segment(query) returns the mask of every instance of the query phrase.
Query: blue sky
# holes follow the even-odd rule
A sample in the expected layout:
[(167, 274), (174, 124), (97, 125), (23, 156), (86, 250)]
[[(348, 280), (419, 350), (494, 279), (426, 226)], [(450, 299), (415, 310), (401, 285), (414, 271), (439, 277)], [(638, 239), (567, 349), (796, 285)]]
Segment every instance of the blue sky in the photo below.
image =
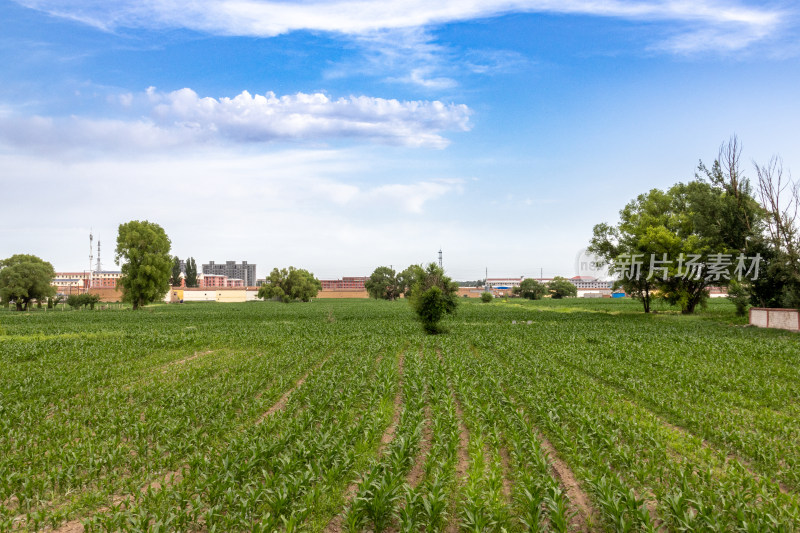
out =
[(682, 0), (599, 1), (579, 0), (394, 1), (118, 0), (0, 0), (0, 183), (3, 194), (0, 257), (30, 252), (52, 262), (58, 271), (87, 268), (89, 229), (103, 242), (103, 265), (112, 269), (117, 225), (136, 218), (161, 223), (172, 240), (174, 254), (203, 261), (243, 260), (257, 263), (260, 277), (277, 265), (308, 268), (321, 278), (368, 274), (378, 265), (404, 266), (434, 260), (441, 246), (447, 271), (457, 279), (478, 279), (488, 267), (490, 276), (575, 275), (575, 255), (587, 245), (594, 223), (616, 221), (618, 210), (639, 193), (692, 179), (699, 159), (711, 164), (721, 143), (736, 133), (744, 146), (743, 169), (753, 178), (752, 162), (782, 155), (785, 167), (800, 172), (800, 43), (797, 38), (800, 9), (794, 2)]

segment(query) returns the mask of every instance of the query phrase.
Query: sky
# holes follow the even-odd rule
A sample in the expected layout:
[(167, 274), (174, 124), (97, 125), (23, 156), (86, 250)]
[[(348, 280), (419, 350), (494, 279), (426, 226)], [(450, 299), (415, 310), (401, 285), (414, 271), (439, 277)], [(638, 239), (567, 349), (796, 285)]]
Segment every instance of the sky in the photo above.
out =
[(800, 5), (791, 1), (677, 0), (385, 0), (113, 0), (0, 0), (0, 258), (28, 252), (51, 262), (58, 272), (88, 269), (90, 230), (101, 243), (102, 269), (113, 270), (118, 225), (134, 219), (162, 225), (172, 242), (172, 254), (201, 263), (245, 260), (257, 264), (259, 278), (275, 267), (304, 267), (322, 279), (370, 274), (377, 266), (435, 262), (441, 248), (446, 272), (459, 281), (490, 277), (575, 275), (577, 255), (587, 246), (595, 223), (617, 223), (620, 208), (641, 193), (694, 179), (698, 162), (713, 163), (721, 144), (736, 134), (743, 147), (743, 171), (753, 179), (753, 165), (780, 155), (786, 169), (800, 173)]

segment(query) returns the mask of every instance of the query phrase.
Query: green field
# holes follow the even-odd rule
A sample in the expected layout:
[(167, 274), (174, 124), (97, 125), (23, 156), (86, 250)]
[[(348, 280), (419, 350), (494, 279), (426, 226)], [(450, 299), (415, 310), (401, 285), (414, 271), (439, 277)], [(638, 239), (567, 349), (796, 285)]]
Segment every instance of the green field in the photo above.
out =
[(271, 531), (537, 531), (800, 531), (800, 338), (794, 333), (745, 327), (728, 302), (713, 302), (695, 317), (665, 311), (645, 316), (636, 302), (603, 300), (463, 302), (446, 335), (425, 336), (405, 302), (319, 300), (309, 304), (255, 303), (162, 305), (141, 310), (0, 312), (0, 531), (30, 530)]

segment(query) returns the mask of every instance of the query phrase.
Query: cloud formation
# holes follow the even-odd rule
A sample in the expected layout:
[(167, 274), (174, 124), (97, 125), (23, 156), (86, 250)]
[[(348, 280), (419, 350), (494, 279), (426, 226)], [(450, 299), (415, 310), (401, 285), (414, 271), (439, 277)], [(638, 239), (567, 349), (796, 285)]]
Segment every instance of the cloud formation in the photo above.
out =
[(0, 144), (47, 149), (148, 150), (173, 148), (177, 146), (216, 143), (244, 144), (277, 141), (303, 142), (332, 142), (343, 138), (401, 146), (443, 148), (450, 142), (440, 134), (444, 131), (467, 131), (470, 127), (468, 106), (461, 104), (447, 104), (437, 101), (402, 101), (364, 96), (353, 96), (335, 99), (321, 93), (278, 96), (271, 92), (253, 95), (246, 91), (232, 98), (201, 97), (194, 91), (187, 88), (165, 94), (151, 88), (142, 95), (123, 94), (118, 98), (121, 110), (143, 109), (146, 115), (127, 119), (96, 119), (76, 116), (66, 117), (19, 116), (8, 112), (0, 113)]
[[(435, 3), (424, 0), (312, 0), (304, 2), (287, 2), (272, 0), (195, 0), (190, 2), (175, 0), (121, 0), (110, 2), (98, 0), (17, 0), (23, 5), (108, 30), (123, 27), (179, 27), (221, 35), (239, 35), (269, 37), (297, 30), (325, 31), (349, 35), (361, 35), (381, 30), (422, 27), (513, 13), (545, 13), (583, 15), (676, 23), (682, 27), (674, 38), (663, 46), (677, 51), (697, 48), (738, 49), (765, 37), (778, 28), (784, 15), (780, 10), (759, 4), (749, 5), (729, 0), (607, 0), (491, 0), (468, 2), (461, 0), (441, 0)], [(698, 32), (712, 33), (712, 38), (700, 39)]]

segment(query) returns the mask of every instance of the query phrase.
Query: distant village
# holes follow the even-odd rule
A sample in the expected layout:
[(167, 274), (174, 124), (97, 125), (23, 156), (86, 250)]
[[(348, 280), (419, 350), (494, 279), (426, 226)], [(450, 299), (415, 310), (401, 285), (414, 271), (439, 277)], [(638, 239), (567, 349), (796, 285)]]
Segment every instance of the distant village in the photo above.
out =
[[(180, 286), (173, 287), (165, 297), (166, 302), (214, 301), (221, 302), (239, 302), (256, 300), (258, 288), (265, 282), (265, 278), (258, 278), (256, 274), (256, 264), (246, 262), (227, 261), (220, 263), (212, 261), (202, 265), (202, 273), (197, 274), (197, 287), (185, 287), (185, 262), (181, 261), (182, 274)], [(57, 272), (52, 284), (61, 295), (88, 293), (97, 294), (104, 303), (122, 301), (122, 292), (116, 285), (122, 273), (116, 270), (87, 270), (76, 272)], [(488, 278), (474, 282), (460, 282), (459, 297), (478, 298), (486, 291), (497, 297), (514, 297), (513, 290), (521, 284), (525, 277)], [(339, 279), (321, 279), (322, 290), (318, 293), (317, 298), (369, 298), (365, 285), (369, 276), (344, 276)], [(567, 279), (576, 286), (578, 298), (600, 298), (625, 297), (624, 292), (613, 290), (613, 283), (588, 276), (575, 276)], [(710, 296), (726, 296), (725, 289), (712, 288)], [(549, 283), (553, 278), (534, 278), (541, 283)]]

